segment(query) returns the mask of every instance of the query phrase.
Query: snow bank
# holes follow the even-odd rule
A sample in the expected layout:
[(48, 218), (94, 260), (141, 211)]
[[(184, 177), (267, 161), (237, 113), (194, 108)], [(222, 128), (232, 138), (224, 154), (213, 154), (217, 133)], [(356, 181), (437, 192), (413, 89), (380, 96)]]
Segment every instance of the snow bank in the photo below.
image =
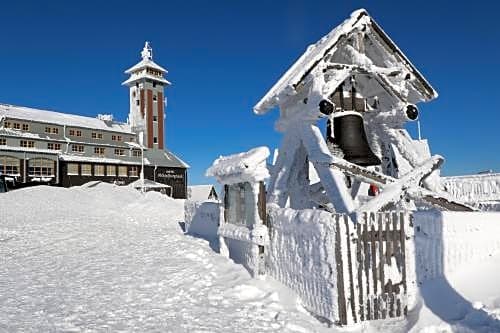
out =
[(269, 177), (269, 172), (266, 166), (266, 161), (270, 154), (268, 147), (257, 147), (246, 152), (227, 156), (222, 156), (215, 160), (212, 166), (206, 171), (206, 176), (214, 177), (222, 184), (231, 184), (245, 182), (255, 183), (263, 180)]
[(458, 268), (469, 263), (484, 260), (491, 256), (500, 253), (500, 213), (474, 212), (453, 212), (424, 211), (414, 213), (417, 280), (420, 282), (449, 274)]
[(218, 237), (217, 232), (220, 219), (220, 204), (216, 202), (202, 202), (186, 200), (184, 205), (186, 233), (208, 240), (210, 244), (214, 245), (213, 248), (218, 242)]
[(312, 312), (333, 322), (338, 320), (336, 277), (335, 246), (335, 225), (330, 213), (319, 210), (295, 210), (287, 208), (280, 208), (276, 205), (270, 205), (268, 209), (270, 225), (270, 244), (267, 250), (267, 272), (274, 278), (287, 286), (298, 294), (302, 301), (304, 306)]

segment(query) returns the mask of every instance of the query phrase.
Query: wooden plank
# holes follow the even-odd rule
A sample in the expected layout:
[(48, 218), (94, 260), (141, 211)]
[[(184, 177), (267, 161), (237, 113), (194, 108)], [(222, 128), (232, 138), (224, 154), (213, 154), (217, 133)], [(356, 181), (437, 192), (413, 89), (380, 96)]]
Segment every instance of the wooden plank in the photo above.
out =
[(347, 325), (347, 318), (346, 303), (344, 283), (343, 266), (342, 252), (341, 243), (341, 230), (338, 215), (334, 213), (333, 217), (335, 221), (336, 230), (335, 237), (335, 255), (336, 259), (337, 281), (338, 304), (339, 318), (339, 323), (342, 325)]
[(370, 281), (370, 264), (371, 260), (369, 238), (368, 239), (369, 225), (369, 218), (368, 213), (364, 212), (363, 214), (364, 218), (363, 223), (363, 238), (364, 260), (364, 273), (366, 289), (366, 310), (367, 314), (366, 319), (369, 320), (373, 319), (372, 302), (369, 296), (372, 295), (372, 291), (373, 285)]
[[(406, 266), (407, 268), (406, 251), (406, 236), (405, 227), (406, 223), (405, 218), (410, 217), (402, 212), (400, 214), (400, 235), (401, 247), (402, 269), (402, 278), (403, 294), (406, 296), (408, 292), (407, 275), (407, 271)], [(407, 312), (406, 301), (403, 305), (403, 315), (407, 316)]]
[(350, 299), (349, 297), (350, 302), (353, 322), (356, 323), (357, 319), (356, 302), (354, 281), (353, 256), (353, 252), (351, 234), (351, 230), (352, 228), (351, 223), (347, 215), (342, 215), (343, 222), (345, 226), (346, 247), (347, 251), (347, 266), (349, 277), (349, 291)]
[[(386, 242), (384, 240), (384, 235), (388, 230), (384, 228), (383, 219), (385, 214), (380, 211), (377, 215), (378, 232), (379, 238), (378, 236), (379, 244), (379, 260), (378, 264), (379, 272), (379, 277), (381, 288), (381, 293), (384, 294), (384, 287), (385, 283), (384, 274), (385, 250), (385, 246)], [(382, 306), (379, 312), (380, 312), (380, 318), (385, 318), (385, 314)], [(385, 239), (387, 236), (385, 234)]]
[(358, 305), (359, 309), (360, 321), (365, 321), (365, 308), (366, 306), (363, 297), (363, 290), (364, 286), (363, 275), (363, 270), (364, 264), (363, 260), (364, 246), (363, 248), (364, 243), (362, 239), (363, 224), (359, 222), (356, 226), (357, 241), (356, 246), (356, 258), (357, 256), (356, 268), (358, 284)]
[[(377, 295), (378, 291), (378, 283), (376, 267), (377, 267), (377, 253), (378, 233), (376, 232), (375, 217), (373, 212), (369, 212), (369, 218), (370, 228), (372, 232), (371, 235), (371, 245), (372, 267), (371, 267), (373, 286), (373, 295)], [(378, 312), (378, 300), (375, 298), (373, 298), (373, 309), (374, 319), (379, 319)]]

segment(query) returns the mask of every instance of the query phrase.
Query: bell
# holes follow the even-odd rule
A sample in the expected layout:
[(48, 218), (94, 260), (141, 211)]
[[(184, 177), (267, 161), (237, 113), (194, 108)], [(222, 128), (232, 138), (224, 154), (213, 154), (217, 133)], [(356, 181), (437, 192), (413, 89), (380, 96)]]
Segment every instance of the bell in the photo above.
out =
[(361, 114), (353, 111), (348, 111), (346, 112), (340, 112), (334, 115), (333, 128), (334, 138), (329, 138), (333, 144), (339, 146), (344, 155), (344, 159), (360, 166), (365, 166), (380, 165), (381, 163), (380, 159), (373, 153), (368, 143)]

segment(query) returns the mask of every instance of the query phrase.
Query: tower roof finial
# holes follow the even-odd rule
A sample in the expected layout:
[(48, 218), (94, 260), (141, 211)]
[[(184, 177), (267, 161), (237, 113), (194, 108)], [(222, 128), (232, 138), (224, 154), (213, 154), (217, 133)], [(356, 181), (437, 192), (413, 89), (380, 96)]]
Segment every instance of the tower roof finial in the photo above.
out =
[(147, 41), (146, 40), (145, 45), (141, 53), (142, 59), (147, 60), (152, 60), (152, 49), (150, 45), (149, 46), (149, 41)]

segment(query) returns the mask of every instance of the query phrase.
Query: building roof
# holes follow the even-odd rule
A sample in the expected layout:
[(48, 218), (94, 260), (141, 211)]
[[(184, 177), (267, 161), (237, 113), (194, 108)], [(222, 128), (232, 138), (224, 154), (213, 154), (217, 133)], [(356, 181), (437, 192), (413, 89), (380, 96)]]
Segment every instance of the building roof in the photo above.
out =
[(142, 60), (138, 63), (125, 71), (126, 74), (131, 74), (130, 78), (123, 82), (122, 85), (128, 85), (138, 80), (144, 79), (148, 79), (157, 81), (167, 85), (171, 84), (169, 81), (162, 77), (149, 74), (146, 70), (148, 68), (159, 71), (162, 75), (168, 73), (168, 71), (159, 65), (154, 62), (152, 58), (153, 58), (152, 49), (147, 41), (141, 53)]
[(146, 165), (171, 167), (184, 168), (189, 168), (189, 165), (183, 161), (178, 157), (168, 150), (167, 149), (163, 150), (158, 150), (151, 149), (147, 150), (144, 150), (144, 160)]
[(89, 117), (71, 114), (52, 111), (12, 105), (0, 103), (0, 118), (4, 117), (23, 120), (56, 125), (73, 127), (77, 127), (100, 130), (111, 131), (129, 134), (134, 134), (129, 124), (113, 121), (107, 121), (96, 118)]
[(195, 185), (193, 186), (188, 186), (188, 199), (194, 201), (205, 201), (209, 199), (210, 199), (210, 195), (213, 189), (215, 192), (215, 189), (213, 185)]
[(153, 181), (148, 179), (139, 179), (129, 184), (129, 186), (131, 186), (135, 188), (171, 188), (171, 186)]
[(285, 73), (254, 107), (254, 112), (258, 114), (263, 114), (280, 104), (282, 98), (287, 95), (293, 95), (295, 90), (309, 73), (319, 64), (326, 59), (337, 50), (338, 44), (342, 40), (349, 34), (358, 29), (360, 30), (369, 27), (370, 33), (376, 34), (382, 45), (386, 48), (386, 52), (394, 56), (400, 65), (413, 74), (416, 79), (412, 82), (423, 96), (424, 100), (430, 100), (437, 97), (437, 93), (427, 81), (395, 44), (380, 27), (369, 15), (366, 10), (360, 9), (352, 13), (350, 17), (317, 42), (318, 43), (309, 46), (304, 53)]

